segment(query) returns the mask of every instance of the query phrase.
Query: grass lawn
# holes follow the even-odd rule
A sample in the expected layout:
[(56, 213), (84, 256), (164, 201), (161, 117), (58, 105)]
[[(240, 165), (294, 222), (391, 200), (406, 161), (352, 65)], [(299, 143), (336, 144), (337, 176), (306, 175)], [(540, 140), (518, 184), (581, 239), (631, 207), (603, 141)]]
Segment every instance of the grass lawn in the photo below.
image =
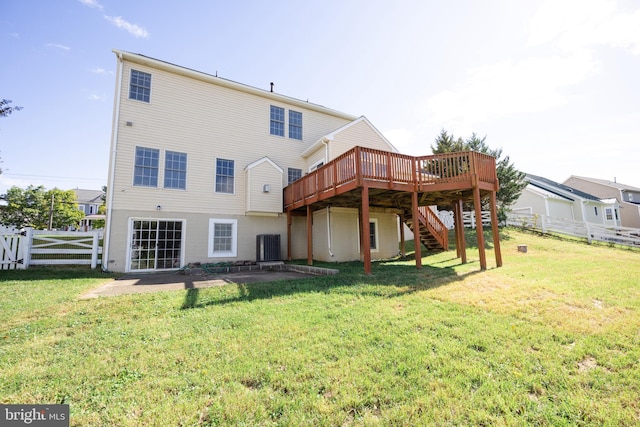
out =
[[(308, 425), (640, 425), (640, 251), (567, 241), (509, 229), (501, 231), (504, 266), (496, 269), (492, 251), (487, 252), (489, 270), (480, 273), (477, 250), (468, 250), (469, 263), (461, 266), (453, 251), (424, 256), (422, 270), (416, 270), (412, 259), (374, 262), (372, 276), (363, 275), (362, 263), (339, 264), (340, 275), (289, 282), (285, 281), (79, 300), (78, 295), (110, 279), (89, 269), (38, 269), (0, 272), (0, 403), (69, 403), (72, 426)], [(517, 244), (528, 244), (528, 253), (516, 252)]]

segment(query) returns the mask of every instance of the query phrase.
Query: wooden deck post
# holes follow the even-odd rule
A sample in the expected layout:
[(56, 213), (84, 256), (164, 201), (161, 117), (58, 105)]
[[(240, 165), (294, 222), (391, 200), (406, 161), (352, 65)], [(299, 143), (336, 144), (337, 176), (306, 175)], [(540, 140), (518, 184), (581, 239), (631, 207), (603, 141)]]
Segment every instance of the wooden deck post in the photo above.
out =
[(362, 243), (361, 247), (363, 252), (363, 257), (365, 274), (371, 274), (371, 263), (370, 240), (369, 236), (370, 230), (369, 219), (369, 190), (366, 184), (362, 186), (362, 208), (361, 210), (362, 214), (361, 229)]
[(501, 268), (502, 264), (502, 260), (500, 244), (500, 240), (498, 223), (496, 191), (492, 191), (491, 194), (490, 206), (491, 212), (491, 220), (493, 236), (494, 252), (495, 252), (496, 266)]
[(307, 205), (307, 236), (307, 265), (313, 265), (313, 245), (312, 234), (313, 216), (313, 212), (311, 208), (311, 205)]
[(485, 246), (483, 230), (482, 219), (481, 201), (480, 196), (480, 190), (476, 185), (473, 189), (474, 202), (474, 206), (476, 226), (476, 231), (479, 254), (481, 270), (486, 270), (487, 268)]
[(417, 191), (412, 191), (412, 220), (414, 224), (414, 236), (415, 256), (416, 268), (420, 270), (422, 266), (421, 261), (421, 239), (419, 226), (418, 222), (420, 213), (419, 214), (418, 195)]
[(458, 251), (458, 255), (461, 259), (462, 264), (467, 264), (466, 243), (464, 230), (463, 207), (463, 201), (459, 199), (454, 201), (454, 219), (456, 239), (456, 243)]

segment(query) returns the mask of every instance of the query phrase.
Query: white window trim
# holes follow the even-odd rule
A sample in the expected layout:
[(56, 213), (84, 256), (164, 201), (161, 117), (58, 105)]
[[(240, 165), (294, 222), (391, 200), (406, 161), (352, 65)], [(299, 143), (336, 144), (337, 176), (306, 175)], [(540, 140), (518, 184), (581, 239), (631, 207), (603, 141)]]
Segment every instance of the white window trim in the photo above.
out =
[[(135, 68), (130, 68), (129, 73), (129, 85), (127, 89), (128, 89), (127, 99), (131, 101), (138, 102), (149, 105), (151, 102), (153, 92), (153, 73), (147, 71), (143, 71), (139, 69)], [(151, 80), (151, 85), (149, 89), (149, 101), (140, 100), (136, 99), (130, 97), (131, 83), (131, 82), (133, 71), (134, 71), (151, 75), (152, 79)]]
[[(230, 219), (210, 218), (209, 223), (208, 253), (208, 257), (213, 258), (226, 258), (237, 257), (237, 219)], [(214, 248), (213, 244), (214, 240), (214, 234), (215, 224), (232, 224), (232, 247), (231, 251), (220, 252), (214, 252)]]
[(324, 158), (317, 161), (309, 167), (308, 172), (312, 172), (319, 168), (320, 167), (324, 166), (326, 163)]
[[(370, 252), (379, 252), (379, 246), (380, 248), (379, 241), (379, 234), (378, 219), (376, 218), (370, 218), (369, 221), (370, 225), (372, 222), (374, 225), (375, 240), (375, 244), (376, 248), (372, 248), (371, 247)], [(369, 238), (369, 235), (366, 237)]]
[[(228, 195), (232, 196), (236, 194), (236, 175), (237, 177), (236, 168), (236, 163), (237, 163), (235, 159), (231, 159), (219, 157), (215, 158), (214, 181), (214, 193), (220, 195)], [(220, 160), (226, 160), (233, 161), (233, 192), (230, 193), (217, 191), (217, 176), (218, 178), (217, 169), (217, 161)]]

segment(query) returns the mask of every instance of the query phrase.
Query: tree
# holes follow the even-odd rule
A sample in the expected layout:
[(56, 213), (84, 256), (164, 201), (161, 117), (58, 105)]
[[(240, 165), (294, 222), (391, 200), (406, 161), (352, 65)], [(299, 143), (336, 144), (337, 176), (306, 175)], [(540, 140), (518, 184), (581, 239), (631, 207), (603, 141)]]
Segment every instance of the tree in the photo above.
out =
[[(502, 157), (503, 152), (502, 148), (492, 149), (486, 144), (486, 136), (480, 139), (474, 132), (466, 141), (461, 138), (455, 139), (453, 135), (450, 135), (443, 129), (435, 141), (435, 145), (431, 147), (434, 154), (458, 151), (473, 151), (493, 156), (496, 160), (496, 171), (500, 186), (499, 190), (496, 195), (498, 211), (498, 218), (500, 222), (505, 222), (509, 208), (519, 197), (522, 191), (526, 186), (525, 173), (517, 170), (510, 160), (509, 156)], [(487, 207), (483, 205), (483, 210)]]
[[(98, 207), (97, 214), (103, 215), (106, 214), (106, 200), (107, 186), (102, 186), (102, 189), (103, 195), (101, 196), (102, 204)], [(105, 226), (105, 220), (103, 219), (97, 219), (93, 221), (93, 228), (96, 229), (104, 228)]]
[(0, 101), (0, 117), (5, 117), (9, 116), (12, 112), (21, 110), (24, 107), (16, 106), (11, 106), (12, 100), (3, 99), (1, 100)]
[(78, 226), (80, 221), (85, 215), (77, 207), (76, 194), (71, 190), (66, 191), (55, 188), (47, 191), (43, 186), (30, 186), (23, 190), (14, 186), (9, 189), (2, 197), (6, 201), (6, 206), (0, 210), (0, 223), (14, 226), (19, 228), (27, 226), (37, 229), (58, 229), (70, 226)]

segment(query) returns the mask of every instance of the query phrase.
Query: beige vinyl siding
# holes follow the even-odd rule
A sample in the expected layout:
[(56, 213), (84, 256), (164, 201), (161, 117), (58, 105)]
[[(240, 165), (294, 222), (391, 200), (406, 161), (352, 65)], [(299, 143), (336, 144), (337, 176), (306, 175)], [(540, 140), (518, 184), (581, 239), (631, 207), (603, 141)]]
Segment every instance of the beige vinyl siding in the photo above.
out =
[[(245, 176), (242, 172), (247, 165), (267, 155), (277, 164), (306, 170), (306, 163), (300, 154), (324, 134), (347, 123), (346, 119), (276, 102), (270, 99), (136, 64), (124, 64), (119, 120), (116, 173), (113, 191), (120, 193), (114, 200), (114, 209), (131, 208), (143, 211), (155, 209), (158, 199), (171, 198), (165, 204), (171, 210), (210, 213), (214, 205), (216, 213), (239, 214), (245, 212), (246, 190)], [(133, 186), (135, 146), (160, 149), (159, 185), (157, 189)], [(285, 137), (269, 135), (270, 104), (302, 112), (304, 141), (288, 139), (288, 121)], [(188, 157), (187, 191), (163, 190), (164, 152), (167, 150), (186, 152)], [(235, 160), (235, 196), (214, 193), (215, 158)], [(150, 104), (128, 99), (130, 73), (131, 68), (152, 74)], [(126, 126), (126, 122), (131, 122), (133, 126)]]
[[(345, 262), (357, 260), (361, 260), (358, 209), (336, 207), (330, 209), (329, 217), (326, 208), (313, 213), (313, 256), (316, 260), (328, 262)], [(373, 210), (370, 213), (370, 220), (376, 219), (378, 226), (378, 240), (379, 246), (377, 250), (371, 252), (374, 259), (384, 259), (393, 257), (399, 254), (397, 223), (397, 214), (383, 211)], [(331, 234), (326, 230), (330, 224)], [(329, 238), (332, 242), (329, 248)]]
[(320, 162), (327, 163), (325, 147), (326, 146), (322, 145), (310, 155), (307, 158), (307, 165), (303, 170), (303, 174), (309, 171), (310, 168), (314, 167)]
[(392, 149), (387, 142), (373, 129), (363, 120), (353, 125), (336, 134), (334, 139), (331, 143), (330, 148), (330, 154), (331, 160), (358, 145), (380, 150), (389, 151)]
[[(247, 169), (246, 174), (247, 189), (246, 194), (246, 213), (282, 213), (283, 209), (283, 173), (276, 169), (269, 162), (265, 161), (252, 168)], [(265, 185), (269, 186), (268, 192), (265, 192)]]
[[(191, 214), (187, 213), (180, 216), (173, 214), (166, 214), (162, 211), (147, 215), (143, 215), (135, 211), (127, 210), (121, 211), (113, 218), (111, 240), (111, 247), (119, 250), (111, 250), (109, 254), (109, 261), (105, 267), (109, 270), (124, 272), (127, 265), (127, 248), (129, 244), (129, 228), (131, 219), (184, 221), (183, 252), (183, 257), (185, 264), (197, 262), (208, 263), (214, 263), (230, 261), (256, 261), (256, 236), (260, 234), (280, 234), (282, 259), (286, 259), (286, 219), (281, 217), (255, 216), (228, 216)], [(209, 220), (212, 218), (237, 220), (237, 256), (228, 258), (208, 258)]]

